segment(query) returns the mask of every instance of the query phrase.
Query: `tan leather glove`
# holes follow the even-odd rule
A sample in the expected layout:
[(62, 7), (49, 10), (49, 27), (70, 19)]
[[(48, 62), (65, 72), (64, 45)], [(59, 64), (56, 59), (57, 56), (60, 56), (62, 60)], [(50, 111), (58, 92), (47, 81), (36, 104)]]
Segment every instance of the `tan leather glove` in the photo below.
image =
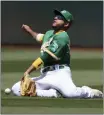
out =
[(36, 96), (36, 88), (35, 81), (32, 80), (29, 76), (30, 75), (26, 75), (26, 77), (25, 75), (23, 79), (22, 77), (20, 88), (20, 92), (22, 96)]

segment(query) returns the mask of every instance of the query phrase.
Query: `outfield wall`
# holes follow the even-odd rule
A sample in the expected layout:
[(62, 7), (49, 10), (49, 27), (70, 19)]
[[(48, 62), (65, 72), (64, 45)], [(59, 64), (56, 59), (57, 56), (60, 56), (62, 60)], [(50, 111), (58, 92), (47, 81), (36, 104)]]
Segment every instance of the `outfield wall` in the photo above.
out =
[(4, 44), (30, 44), (37, 45), (37, 43), (36, 41), (32, 39), (32, 37), (24, 32), (21, 28), (22, 24), (27, 24), (31, 26), (35, 31), (44, 33), (45, 32), (49, 29), (51, 29), (51, 24), (53, 20), (53, 14), (52, 10), (56, 8), (60, 10), (60, 9), (64, 9), (68, 10), (73, 14), (74, 18), (74, 22), (72, 26), (68, 31), (69, 35), (70, 35), (71, 43), (72, 46), (89, 47), (102, 47), (103, 45), (103, 2), (101, 1), (63, 1), (57, 1), (59, 2), (53, 1), (30, 1), (10, 1), (1, 1), (1, 43)]

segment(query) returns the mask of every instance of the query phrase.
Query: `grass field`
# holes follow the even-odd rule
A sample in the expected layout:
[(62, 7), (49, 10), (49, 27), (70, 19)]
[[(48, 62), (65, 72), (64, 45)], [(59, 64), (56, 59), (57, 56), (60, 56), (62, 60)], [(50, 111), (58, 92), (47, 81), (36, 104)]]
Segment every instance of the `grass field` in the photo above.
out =
[[(4, 94), (4, 89), (8, 87), (12, 87), (12, 86), (15, 82), (19, 81), (24, 72), (33, 61), (35, 59), (39, 56), (39, 49), (15, 48), (3, 48), (2, 46), (1, 53), (1, 70), (2, 74), (1, 81), (1, 105), (2, 105), (1, 109), (1, 113), (4, 114), (82, 114), (102, 114), (103, 112), (103, 99), (75, 99), (51, 98), (31, 97), (17, 97), (13, 95), (8, 95)], [(103, 81), (102, 83), (103, 77), (102, 73), (103, 67), (103, 56), (102, 51), (98, 50), (71, 50), (71, 63), (72, 77), (74, 81), (77, 86), (87, 85), (98, 89), (103, 90)], [(39, 76), (39, 71), (35, 71), (37, 72), (33, 72), (31, 76)]]

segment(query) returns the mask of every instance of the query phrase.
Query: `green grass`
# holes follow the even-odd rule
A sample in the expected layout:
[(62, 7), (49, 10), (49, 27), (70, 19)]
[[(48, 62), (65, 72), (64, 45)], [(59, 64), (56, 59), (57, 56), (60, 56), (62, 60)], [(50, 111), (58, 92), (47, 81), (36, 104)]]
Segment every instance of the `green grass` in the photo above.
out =
[[(75, 99), (59, 98), (50, 98), (34, 97), (21, 97), (13, 96), (13, 94), (9, 95), (6, 95), (2, 90), (1, 106), (2, 104), (2, 113), (9, 113), (7, 114), (15, 113), (19, 114), (19, 113), (23, 114), (21, 113), (26, 113), (33, 114), (31, 113), (37, 114), (35, 113), (41, 114), (56, 113), (60, 114), (65, 113), (63, 114), (68, 113), (72, 114), (71, 113), (75, 114), (76, 112), (81, 114), (82, 113), (91, 114), (91, 113), (95, 114), (99, 113), (98, 114), (102, 113), (103, 109), (102, 110), (103, 106), (103, 100), (101, 99), (96, 99), (98, 98), (92, 99)], [(96, 86), (94, 86), (97, 88), (100, 88)]]
[[(2, 106), (11, 106), (15, 107), (13, 106), (31, 107), (29, 106), (33, 107), (31, 106), (38, 107), (50, 107), (57, 108), (55, 107), (66, 108), (99, 108), (103, 107), (103, 103), (102, 99), (85, 99), (87, 100), (83, 99), (71, 99), (57, 98), (59, 99), (52, 98), (48, 99), (50, 98), (33, 97), (29, 97), (25, 98), (27, 97), (23, 98), (25, 97), (19, 98), (20, 97), (13, 98), (15, 97), (10, 97), (4, 98), (3, 96), (1, 103), (2, 101)], [(9, 98), (9, 102), (8, 100)]]
[(77, 108), (65, 108), (55, 107), (57, 108), (51, 107), (32, 107), (34, 106), (30, 107), (14, 107), (8, 106), (10, 107), (2, 107), (1, 113), (4, 114), (86, 114), (84, 113), (89, 114), (102, 114), (103, 112), (104, 111), (100, 108), (79, 108), (81, 109)]
[[(14, 49), (6, 48), (2, 48), (1, 57), (1, 82), (1, 107), (1, 113), (4, 114), (102, 114), (103, 112), (103, 99), (76, 99), (56, 98), (52, 98), (32, 97), (19, 97), (12, 95), (14, 94), (7, 95), (4, 93), (4, 89), (8, 87), (12, 87), (13, 84), (21, 79), (22, 76), (25, 71), (35, 58), (36, 59), (39, 55), (39, 49), (26, 49), (16, 48), (18, 49), (12, 48)], [(103, 61), (102, 57), (102, 53), (101, 51), (91, 50), (91, 51), (72, 50), (71, 53), (71, 64), (72, 76), (74, 83), (78, 86), (87, 85), (93, 88), (96, 88), (102, 91), (103, 91), (102, 75), (102, 71), (103, 65), (102, 66)], [(41, 75), (40, 74), (39, 70), (31, 74), (32, 77)]]

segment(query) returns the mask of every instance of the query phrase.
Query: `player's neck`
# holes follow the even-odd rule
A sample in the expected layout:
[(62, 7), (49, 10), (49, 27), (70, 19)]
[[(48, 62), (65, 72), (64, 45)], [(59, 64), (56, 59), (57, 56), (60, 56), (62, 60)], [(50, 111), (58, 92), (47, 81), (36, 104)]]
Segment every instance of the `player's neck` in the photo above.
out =
[(56, 34), (58, 34), (64, 31), (65, 30), (60, 30), (55, 33)]
[(57, 34), (64, 31), (65, 30), (56, 30), (58, 31), (54, 30), (54, 34)]

